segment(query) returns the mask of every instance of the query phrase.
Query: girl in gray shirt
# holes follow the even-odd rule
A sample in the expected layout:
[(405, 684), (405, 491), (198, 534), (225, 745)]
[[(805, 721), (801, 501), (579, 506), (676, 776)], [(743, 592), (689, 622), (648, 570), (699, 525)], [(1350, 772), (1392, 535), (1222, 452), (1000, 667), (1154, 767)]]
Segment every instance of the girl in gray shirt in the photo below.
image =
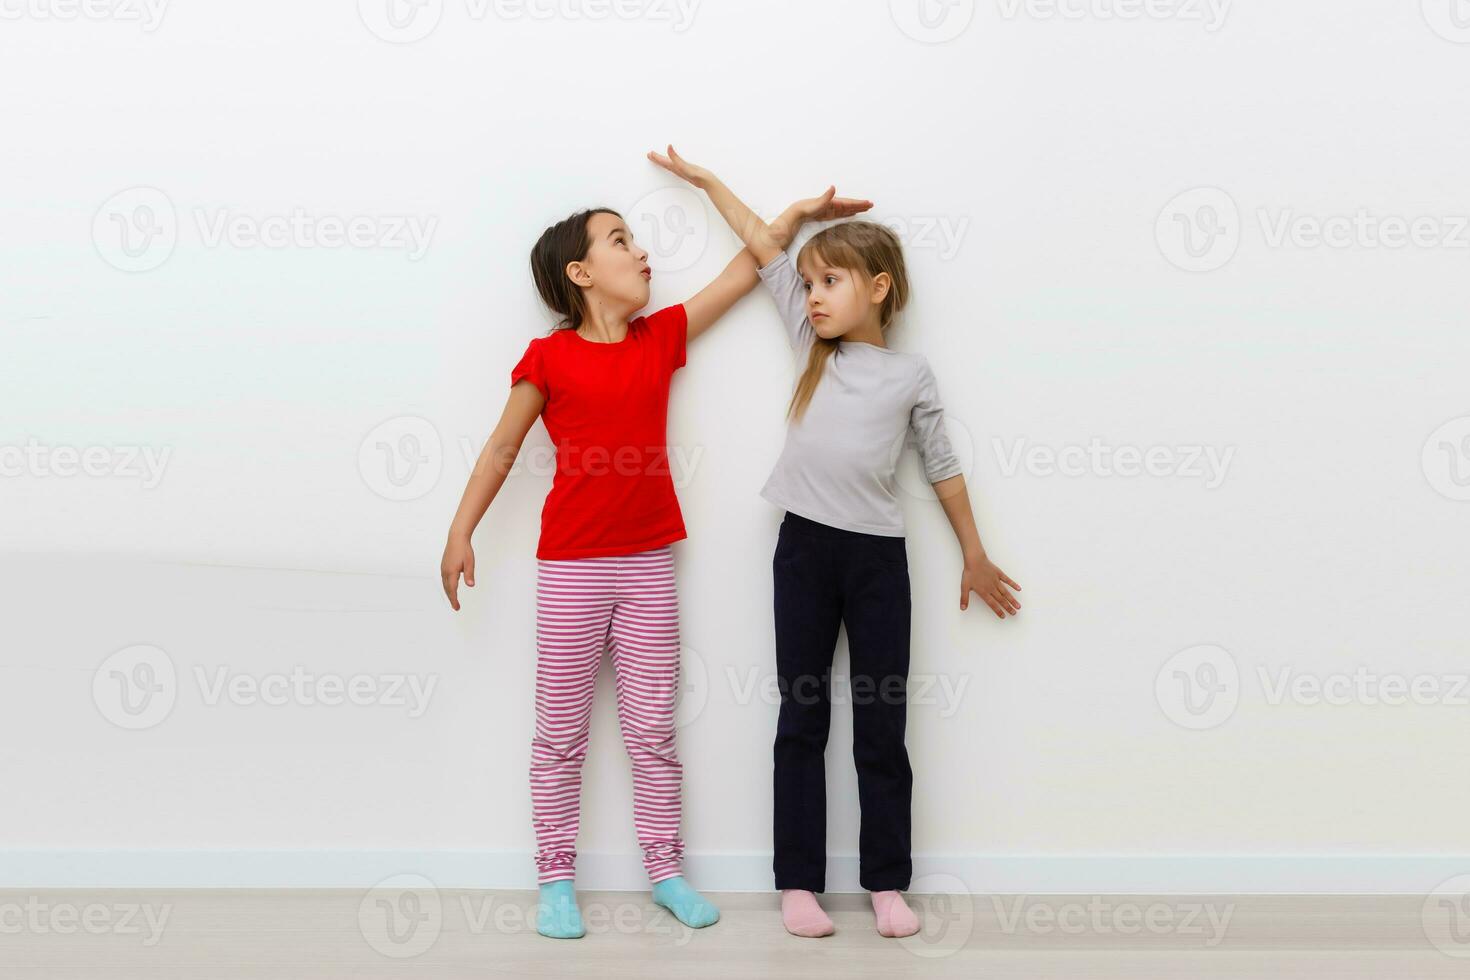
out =
[(878, 932), (887, 938), (913, 935), (920, 923), (901, 895), (912, 877), (910, 821), (912, 775), (904, 743), (911, 606), (903, 517), (897, 496), (895, 466), (910, 437), (962, 548), (961, 610), (975, 591), (1001, 619), (1020, 610), (1011, 590), (1021, 587), (990, 561), (979, 541), (960, 464), (944, 432), (943, 411), (933, 373), (923, 356), (889, 349), (885, 333), (908, 298), (909, 285), (900, 244), (889, 228), (861, 220), (832, 225), (807, 240), (794, 262), (784, 251), (803, 221), (843, 216), (868, 207), (834, 209), (835, 188), (789, 209), (768, 226), (709, 171), (685, 161), (671, 147), (648, 158), (705, 191), (760, 264), (759, 274), (776, 300), (800, 371), (789, 404), (786, 443), (761, 495), (786, 510), (772, 561), (777, 675), (781, 703), (774, 749), (773, 869), (787, 931), (812, 939), (832, 934), (834, 927), (815, 897), (825, 886), (825, 750), (830, 720), (831, 664), (840, 627), (846, 626), (849, 646), (855, 759), (861, 810), (859, 883), (870, 892)]

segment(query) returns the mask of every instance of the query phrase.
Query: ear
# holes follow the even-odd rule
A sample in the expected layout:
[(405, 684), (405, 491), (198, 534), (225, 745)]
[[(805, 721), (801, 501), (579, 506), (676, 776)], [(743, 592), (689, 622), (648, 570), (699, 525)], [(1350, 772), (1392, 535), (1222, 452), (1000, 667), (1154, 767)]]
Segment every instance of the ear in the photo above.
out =
[(591, 287), (592, 279), (590, 273), (581, 261), (574, 261), (567, 264), (565, 273), (569, 280), (579, 287)]
[(891, 276), (885, 272), (881, 272), (872, 279), (870, 294), (871, 301), (875, 304), (881, 303), (886, 297), (892, 285)]

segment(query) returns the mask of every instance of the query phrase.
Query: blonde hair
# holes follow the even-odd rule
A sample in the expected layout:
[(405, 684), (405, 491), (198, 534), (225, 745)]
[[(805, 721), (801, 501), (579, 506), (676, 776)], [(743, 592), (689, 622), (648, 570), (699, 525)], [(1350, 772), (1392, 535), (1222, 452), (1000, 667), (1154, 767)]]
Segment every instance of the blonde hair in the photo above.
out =
[[(879, 306), (880, 329), (886, 332), (894, 317), (907, 304), (909, 285), (899, 239), (889, 228), (877, 223), (865, 221), (851, 221), (828, 227), (815, 235), (804, 244), (797, 256), (798, 268), (807, 257), (815, 263), (850, 270), (870, 284), (880, 274), (887, 273), (891, 285)], [(840, 338), (828, 339), (816, 336), (806, 366), (797, 382), (787, 413), (789, 419), (800, 420), (820, 381), (827, 362), (838, 350)]]

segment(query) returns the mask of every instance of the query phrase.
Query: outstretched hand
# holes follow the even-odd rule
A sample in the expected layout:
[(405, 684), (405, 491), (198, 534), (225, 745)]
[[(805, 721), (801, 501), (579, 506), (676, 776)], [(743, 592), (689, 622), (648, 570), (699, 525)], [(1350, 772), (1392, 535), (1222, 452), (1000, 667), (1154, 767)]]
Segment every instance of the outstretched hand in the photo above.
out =
[(670, 143), (666, 155), (651, 150), (646, 156), (649, 160), (695, 186), (704, 189), (714, 175), (707, 169), (687, 161), (678, 154)]
[(826, 221), (849, 217), (870, 210), (874, 203), (868, 199), (840, 198), (835, 196), (835, 186), (830, 186), (821, 195), (796, 201), (791, 207), (803, 220)]

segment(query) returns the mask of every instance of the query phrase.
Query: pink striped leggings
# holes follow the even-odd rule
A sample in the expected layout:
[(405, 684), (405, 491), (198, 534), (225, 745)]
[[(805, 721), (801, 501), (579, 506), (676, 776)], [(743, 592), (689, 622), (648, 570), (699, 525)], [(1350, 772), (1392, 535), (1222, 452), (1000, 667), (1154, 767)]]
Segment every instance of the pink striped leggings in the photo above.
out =
[(536, 719), (530, 775), (539, 883), (573, 878), (580, 805), (581, 771), (587, 748), (594, 686), (604, 648), (610, 645), (620, 726), (633, 771), (635, 827), (651, 883), (679, 875), (684, 842), (679, 838), (682, 769), (676, 753), (674, 711), (680, 664), (678, 604), (671, 545), (629, 555), (538, 561)]

